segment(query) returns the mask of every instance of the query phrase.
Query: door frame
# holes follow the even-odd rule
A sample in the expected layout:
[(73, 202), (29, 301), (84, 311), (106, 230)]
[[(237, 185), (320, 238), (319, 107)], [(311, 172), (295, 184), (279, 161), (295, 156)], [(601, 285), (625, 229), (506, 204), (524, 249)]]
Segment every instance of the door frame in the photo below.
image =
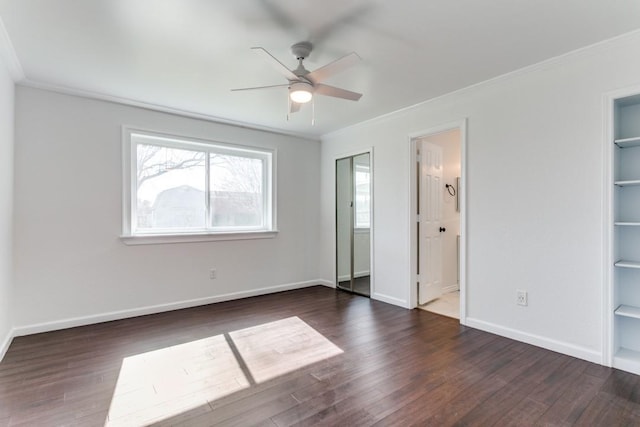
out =
[(369, 298), (374, 299), (375, 289), (374, 241), (375, 237), (375, 205), (374, 201), (375, 185), (374, 162), (374, 148), (371, 146), (340, 153), (333, 156), (332, 176), (333, 182), (333, 191), (332, 202), (334, 214), (334, 219), (333, 245), (334, 255), (333, 259), (334, 263), (333, 276), (333, 287), (342, 290), (338, 287), (337, 278), (337, 223), (337, 217), (336, 194), (337, 189), (336, 172), (336, 162), (341, 159), (368, 153), (370, 157), (370, 246), (369, 256), (370, 258), (370, 294)]
[(417, 153), (415, 140), (421, 138), (440, 133), (453, 130), (460, 130), (461, 170), (459, 194), (460, 218), (460, 278), (459, 282), (460, 294), (460, 323), (465, 325), (467, 316), (467, 194), (467, 118), (463, 119), (428, 128), (408, 135), (409, 166), (409, 192), (410, 206), (409, 229), (409, 262), (410, 280), (408, 284), (409, 308), (417, 308), (417, 255), (418, 251), (417, 226), (417, 174), (416, 159)]

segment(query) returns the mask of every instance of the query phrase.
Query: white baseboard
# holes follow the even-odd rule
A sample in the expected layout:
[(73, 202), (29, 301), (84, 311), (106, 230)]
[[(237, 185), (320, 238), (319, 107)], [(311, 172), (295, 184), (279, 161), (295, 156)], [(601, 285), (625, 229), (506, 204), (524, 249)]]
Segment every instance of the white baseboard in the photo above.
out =
[(374, 292), (371, 296), (372, 299), (380, 301), (405, 308), (410, 308), (407, 301), (386, 295), (376, 292)]
[(8, 331), (7, 335), (4, 339), (0, 345), (0, 362), (2, 361), (14, 337), (18, 335), (15, 334), (15, 329), (12, 329)]
[(321, 279), (316, 281), (317, 284), (325, 286), (331, 288), (335, 289), (336, 287), (336, 286), (335, 282), (328, 280)]
[(443, 294), (446, 293), (454, 292), (459, 290), (459, 285), (457, 284), (453, 284), (451, 285), (443, 286), (442, 289)]
[(117, 311), (88, 316), (78, 317), (17, 327), (13, 329), (13, 336), (22, 336), (80, 326), (151, 314), (193, 307), (232, 300), (296, 289), (304, 288), (312, 286), (321, 285), (332, 287), (330, 282), (321, 280), (306, 281), (250, 290), (196, 299), (157, 305)]
[(537, 335), (524, 332), (473, 318), (467, 317), (465, 323), (466, 326), (492, 333), (539, 347), (571, 356), (601, 365), (602, 357), (599, 352), (583, 347)]

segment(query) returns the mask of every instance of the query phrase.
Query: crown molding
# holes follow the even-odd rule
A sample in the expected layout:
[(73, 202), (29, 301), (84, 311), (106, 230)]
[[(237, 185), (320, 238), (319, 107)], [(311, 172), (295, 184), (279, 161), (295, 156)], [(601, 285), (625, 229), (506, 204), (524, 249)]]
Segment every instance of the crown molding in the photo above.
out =
[(315, 142), (320, 142), (320, 138), (312, 134), (289, 132), (280, 129), (248, 123), (196, 112), (133, 99), (80, 89), (40, 82), (32, 80), (24, 77), (19, 83), (20, 86), (53, 92), (67, 95), (96, 100), (145, 109), (158, 112), (184, 117), (202, 120), (246, 129), (299, 138)]
[(25, 80), (26, 76), (17, 56), (13, 45), (6, 30), (6, 28), (1, 18), (0, 19), (0, 58), (2, 58), (6, 65), (11, 77), (16, 83)]
[(570, 60), (591, 55), (596, 55), (611, 48), (611, 46), (620, 43), (632, 42), (640, 38), (640, 30), (636, 29), (626, 33), (585, 46), (570, 51), (547, 59), (497, 76), (459, 89), (436, 96), (412, 105), (395, 110), (370, 119), (329, 132), (322, 135), (321, 140), (330, 139), (345, 132), (375, 123), (379, 122), (385, 119), (409, 112), (415, 111), (424, 106), (438, 102), (451, 96), (462, 94), (467, 94), (479, 89), (504, 82), (513, 79), (538, 71), (554, 67), (560, 66)]

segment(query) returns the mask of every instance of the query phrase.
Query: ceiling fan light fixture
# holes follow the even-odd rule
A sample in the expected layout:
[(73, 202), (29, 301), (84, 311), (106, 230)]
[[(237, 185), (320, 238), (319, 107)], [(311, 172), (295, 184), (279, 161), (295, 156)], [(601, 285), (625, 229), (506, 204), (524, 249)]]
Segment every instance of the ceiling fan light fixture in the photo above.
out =
[(302, 103), (310, 102), (313, 96), (312, 90), (312, 86), (308, 83), (304, 82), (297, 82), (292, 84), (291, 83), (289, 95), (292, 102), (303, 104)]

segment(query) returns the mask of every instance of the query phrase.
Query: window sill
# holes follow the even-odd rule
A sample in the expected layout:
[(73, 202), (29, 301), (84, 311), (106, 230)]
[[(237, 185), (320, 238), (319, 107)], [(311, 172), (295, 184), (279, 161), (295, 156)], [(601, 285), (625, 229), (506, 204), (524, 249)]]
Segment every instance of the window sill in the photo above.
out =
[(191, 243), (217, 241), (242, 240), (275, 238), (278, 231), (259, 231), (237, 232), (216, 233), (170, 234), (151, 234), (129, 235), (121, 235), (120, 238), (124, 244), (129, 245), (171, 244), (176, 243)]

